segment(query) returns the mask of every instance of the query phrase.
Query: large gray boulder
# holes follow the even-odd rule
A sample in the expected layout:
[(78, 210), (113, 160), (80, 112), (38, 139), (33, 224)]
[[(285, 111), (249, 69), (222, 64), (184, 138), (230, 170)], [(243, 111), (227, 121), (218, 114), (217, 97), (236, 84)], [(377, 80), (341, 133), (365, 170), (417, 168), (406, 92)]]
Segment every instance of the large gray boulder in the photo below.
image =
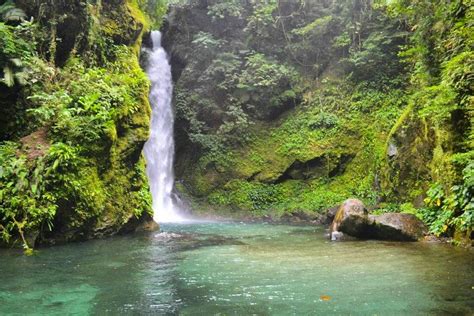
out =
[(413, 214), (397, 213), (386, 213), (381, 215), (375, 216), (373, 215), (369, 216), (370, 227), (369, 230), (369, 235), (375, 239), (405, 241), (416, 241), (423, 237), (427, 233), (427, 229), (423, 222), (414, 215)]
[(330, 236), (331, 240), (337, 240), (344, 239), (344, 234), (354, 237), (366, 239), (374, 239), (400, 241), (416, 241), (423, 237), (427, 231), (426, 226), (415, 216), (411, 214), (397, 213), (387, 213), (380, 215), (369, 215), (364, 205), (360, 200), (354, 199), (348, 199), (340, 206), (330, 227)]

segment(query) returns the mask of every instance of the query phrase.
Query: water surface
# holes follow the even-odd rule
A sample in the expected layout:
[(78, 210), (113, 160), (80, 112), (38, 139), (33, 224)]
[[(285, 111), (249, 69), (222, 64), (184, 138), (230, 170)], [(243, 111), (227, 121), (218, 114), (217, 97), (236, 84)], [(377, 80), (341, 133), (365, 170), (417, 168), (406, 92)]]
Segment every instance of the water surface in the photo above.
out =
[(459, 249), (440, 244), (384, 242), (376, 241), (330, 242), (324, 238), (324, 227), (233, 223), (196, 223), (198, 224), (163, 225), (161, 233), (117, 237), (44, 249), (34, 256), (26, 257), (13, 250), (0, 250), (0, 315), (23, 315), (27, 314), (70, 315), (104, 314), (117, 315), (213, 315), (219, 313), (223, 315), (376, 315), (437, 315), (470, 315), (474, 310), (474, 254), (471, 250)]

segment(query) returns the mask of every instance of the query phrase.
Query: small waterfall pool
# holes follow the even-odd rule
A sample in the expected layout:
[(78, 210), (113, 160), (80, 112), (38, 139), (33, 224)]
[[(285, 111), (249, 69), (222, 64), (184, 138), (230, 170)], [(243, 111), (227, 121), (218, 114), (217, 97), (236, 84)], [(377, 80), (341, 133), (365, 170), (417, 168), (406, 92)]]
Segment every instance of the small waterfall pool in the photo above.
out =
[(53, 315), (218, 315), (471, 315), (474, 310), (474, 254), (472, 250), (458, 249), (437, 243), (407, 243), (372, 241), (330, 242), (324, 238), (324, 227), (214, 222), (216, 223), (162, 224), (162, 232), (125, 236), (42, 249), (35, 256), (25, 257), (20, 251), (0, 249), (0, 315), (25, 315), (30, 314)]

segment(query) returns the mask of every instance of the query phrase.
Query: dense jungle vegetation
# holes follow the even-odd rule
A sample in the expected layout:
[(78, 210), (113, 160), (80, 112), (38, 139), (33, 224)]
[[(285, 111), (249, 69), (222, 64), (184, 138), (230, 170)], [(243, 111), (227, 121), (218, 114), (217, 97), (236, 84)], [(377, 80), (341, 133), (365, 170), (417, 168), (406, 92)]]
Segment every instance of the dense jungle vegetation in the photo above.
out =
[(170, 53), (174, 82), (177, 190), (188, 199), (196, 211), (277, 217), (290, 216), (313, 218), (350, 197), (360, 198), (375, 212), (410, 212), (427, 222), (433, 234), (471, 240), (474, 223), (474, 100), (472, 95), (474, 75), (474, 12), (471, 0), (396, 0), (392, 1), (348, 0), (281, 1), (273, 0), (171, 0), (76, 0), (72, 1), (0, 0), (0, 234), (5, 245), (18, 241), (27, 248), (40, 243), (85, 239), (131, 230), (150, 217), (151, 201), (141, 152), (149, 131), (148, 81), (139, 63), (140, 48), (150, 29), (163, 28), (165, 49)]
[[(2, 1), (0, 8), (0, 65), (2, 79), (0, 85), (0, 130), (0, 231), (3, 242), (11, 243), (19, 239), (26, 249), (37, 243), (47, 243), (59, 240), (75, 240), (111, 234), (135, 225), (136, 218), (145, 219), (150, 212), (150, 196), (141, 152), (149, 130), (148, 80), (139, 65), (138, 56), (142, 35), (152, 27), (159, 27), (165, 8), (161, 2), (123, 1)], [(153, 19), (143, 13), (140, 8), (148, 9)]]
[(415, 214), (429, 224), (435, 235), (451, 235), (456, 231), (468, 237), (473, 228), (473, 167), (472, 100), (473, 67), (472, 38), (473, 8), (469, 1), (337, 1), (229, 1), (176, 2), (171, 8), (164, 31), (176, 81), (175, 93), (177, 145), (176, 173), (182, 180), (178, 188), (204, 204), (212, 204), (216, 210), (243, 210), (247, 215), (279, 217), (289, 215), (316, 219), (318, 214), (351, 196), (360, 198), (376, 212), (407, 212)]

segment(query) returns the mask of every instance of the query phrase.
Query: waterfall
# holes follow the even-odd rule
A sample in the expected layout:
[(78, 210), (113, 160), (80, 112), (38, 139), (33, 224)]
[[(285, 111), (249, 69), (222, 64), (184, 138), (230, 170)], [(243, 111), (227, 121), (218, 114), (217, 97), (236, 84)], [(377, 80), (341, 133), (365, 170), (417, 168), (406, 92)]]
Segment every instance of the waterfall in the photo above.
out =
[(171, 67), (169, 63), (167, 54), (161, 45), (161, 34), (158, 30), (151, 33), (152, 45), (152, 49), (148, 51), (148, 65), (146, 71), (151, 83), (151, 88), (149, 98), (152, 109), (151, 122), (151, 129), (150, 136), (144, 147), (144, 153), (147, 163), (147, 174), (149, 179), (153, 205), (154, 220), (158, 222), (175, 222), (183, 219), (175, 202), (173, 197), (174, 175), (173, 170), (174, 148), (174, 138), (173, 131), (174, 119), (172, 105), (172, 92), (173, 88), (172, 84)]

